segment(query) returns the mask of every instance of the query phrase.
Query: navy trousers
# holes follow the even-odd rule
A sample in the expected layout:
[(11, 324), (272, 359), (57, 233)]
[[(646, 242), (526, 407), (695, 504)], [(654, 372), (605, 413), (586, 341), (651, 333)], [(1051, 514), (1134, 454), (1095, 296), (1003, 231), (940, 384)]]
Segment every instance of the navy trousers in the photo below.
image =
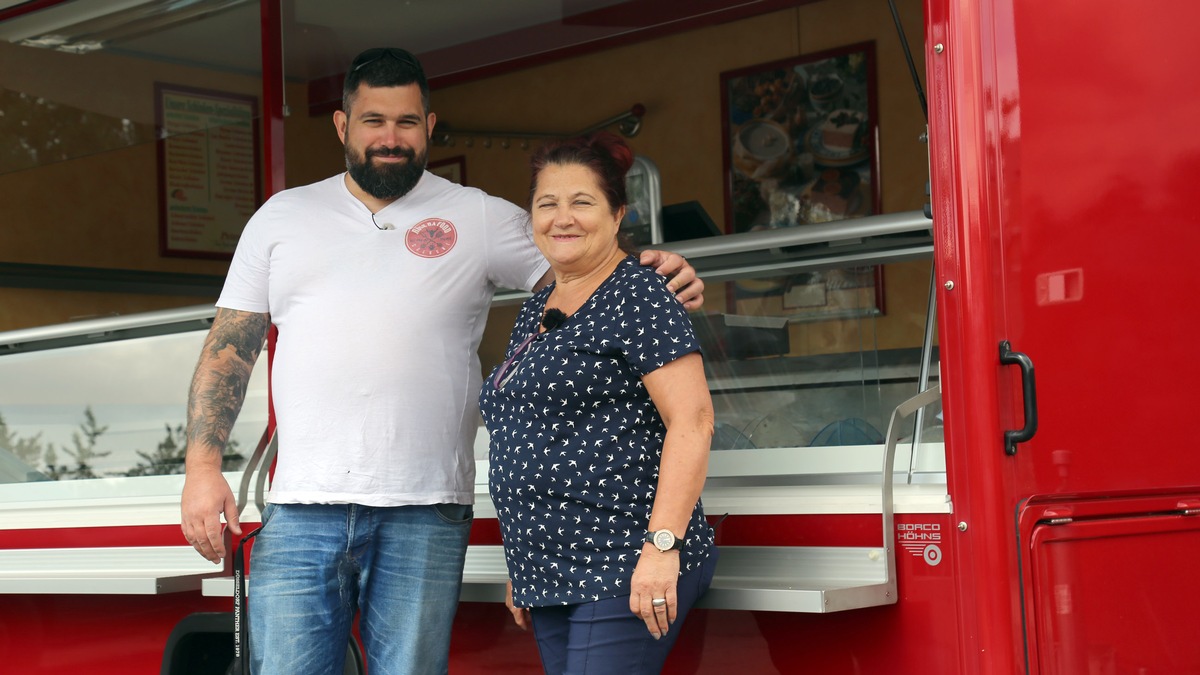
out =
[(641, 617), (630, 612), (628, 595), (583, 604), (532, 608), (531, 617), (543, 667), (547, 675), (656, 675), (660, 672), (690, 610), (711, 584), (717, 561), (717, 548), (713, 547), (709, 556), (700, 567), (680, 577), (677, 586), (677, 616), (666, 635), (657, 641), (652, 637)]

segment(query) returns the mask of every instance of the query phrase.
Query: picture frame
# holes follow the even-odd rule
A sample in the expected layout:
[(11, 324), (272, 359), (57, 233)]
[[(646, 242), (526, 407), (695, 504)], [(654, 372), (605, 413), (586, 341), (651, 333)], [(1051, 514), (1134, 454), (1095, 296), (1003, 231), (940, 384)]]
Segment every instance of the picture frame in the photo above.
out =
[(725, 174), (726, 232), (735, 233), (832, 221), (878, 213), (880, 201), (878, 167), (875, 44), (869, 42), (798, 56), (721, 73), (723, 161)]
[(156, 82), (154, 87), (159, 225), (159, 251), (161, 256), (221, 259), (231, 259), (243, 228), (262, 202), (258, 100), (255, 96)]
[(458, 155), (452, 157), (427, 163), (427, 170), (432, 173), (460, 185), (466, 185), (465, 155)]

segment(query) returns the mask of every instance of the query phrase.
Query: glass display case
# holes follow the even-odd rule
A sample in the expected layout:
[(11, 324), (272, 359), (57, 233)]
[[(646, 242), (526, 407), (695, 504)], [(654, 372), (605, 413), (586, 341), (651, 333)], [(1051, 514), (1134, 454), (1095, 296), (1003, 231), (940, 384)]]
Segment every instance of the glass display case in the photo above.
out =
[[(938, 371), (929, 290), (931, 243), (928, 221), (917, 212), (793, 228), (698, 239), (671, 245), (693, 263), (706, 283), (706, 306), (693, 314), (717, 418), (703, 500), (710, 515), (857, 515), (882, 524), (882, 538), (867, 546), (722, 546), (722, 563), (705, 607), (820, 612), (885, 604), (895, 599), (895, 554), (888, 540), (894, 513), (950, 513), (937, 383)], [(198, 307), (0, 333), (0, 514), (9, 529), (177, 523), (183, 464), (186, 397), (191, 375), (214, 310)], [(226, 457), (226, 476), (244, 506), (258, 501), (267, 474), (254, 466), (270, 466), (265, 358), (257, 366)], [(480, 545), (469, 551), (462, 599), (495, 601), (503, 598), (503, 560), (497, 545)], [(503, 349), (521, 293), (498, 292), (480, 354), (485, 372)], [(496, 518), (487, 491), (487, 434), (481, 425), (476, 442), (476, 519)], [(220, 595), (229, 591), (223, 578), (204, 593)], [(242, 519), (255, 521), (260, 509), (249, 508)]]
[[(677, 247), (698, 269), (709, 289), (705, 312), (692, 316), (701, 340), (716, 419), (706, 497), (711, 500), (723, 487), (865, 485), (875, 495), (880, 484), (885, 438), (894, 411), (904, 402), (939, 382), (930, 281), (932, 244), (929, 220), (916, 211), (685, 242)], [(901, 483), (937, 486), (935, 499), (944, 502), (945, 465), (939, 406), (935, 404), (921, 409), (899, 430), (894, 469)]]
[[(932, 244), (929, 221), (918, 211), (812, 225), (677, 242), (668, 246), (689, 258), (706, 283), (706, 306), (691, 316), (700, 341), (716, 417), (709, 487), (720, 484), (722, 467), (742, 475), (746, 466), (769, 465), (776, 481), (789, 484), (820, 481), (844, 483), (878, 479), (880, 454), (890, 416), (897, 405), (939, 381), (929, 299)], [(902, 437), (921, 440), (921, 453), (900, 449), (896, 463), (906, 483), (944, 482), (940, 409), (921, 413), (919, 435), (911, 424)], [(488, 333), (507, 336), (512, 313), (505, 310), (526, 295), (504, 291), (498, 295)], [(481, 431), (476, 447), (477, 460), (486, 460), (487, 432)], [(483, 345), (484, 371), (500, 358)]]
[[(807, 475), (846, 483), (862, 473), (879, 473), (869, 458), (880, 448), (890, 413), (900, 403), (937, 380), (936, 346), (932, 345), (927, 283), (931, 244), (927, 221), (916, 212), (680, 242), (673, 246), (690, 259), (706, 282), (706, 307), (692, 316), (702, 347), (715, 409), (714, 467), (755, 465), (765, 456), (794, 483)], [(212, 310), (197, 307), (0, 334), (0, 480), (7, 482), (180, 474), (187, 386)], [(266, 423), (266, 377), (259, 367), (236, 430), (227, 469), (234, 472), (259, 440)], [(944, 481), (940, 449), (900, 455), (907, 482)], [(506, 335), (513, 307), (524, 294), (499, 292), (489, 333)], [(922, 419), (921, 433), (927, 445), (940, 442), (940, 415), (935, 411)], [(504, 347), (494, 339), (483, 346), (485, 371), (489, 354)], [(483, 431), (477, 443), (477, 459), (485, 461), (487, 440)]]
[[(5, 333), (0, 363), (0, 483), (127, 478), (183, 474), (187, 394), (191, 376), (213, 314), (213, 308), (191, 308), (98, 320)], [(267, 422), (266, 361), (252, 376), (244, 406), (226, 450), (224, 470), (237, 473), (259, 441)]]

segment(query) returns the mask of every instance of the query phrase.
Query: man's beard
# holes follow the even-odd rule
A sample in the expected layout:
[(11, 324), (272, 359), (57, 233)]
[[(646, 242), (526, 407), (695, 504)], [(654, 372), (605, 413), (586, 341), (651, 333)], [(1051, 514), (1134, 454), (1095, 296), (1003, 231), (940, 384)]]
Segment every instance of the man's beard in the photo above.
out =
[[(367, 149), (361, 162), (350, 146), (346, 144), (345, 149), (346, 164), (348, 171), (353, 180), (366, 192), (377, 199), (392, 200), (402, 197), (412, 190), (420, 180), (427, 162), (428, 148), (423, 149), (419, 155), (410, 148), (399, 147)], [(407, 158), (406, 162), (377, 165), (371, 161), (373, 156), (401, 156)]]

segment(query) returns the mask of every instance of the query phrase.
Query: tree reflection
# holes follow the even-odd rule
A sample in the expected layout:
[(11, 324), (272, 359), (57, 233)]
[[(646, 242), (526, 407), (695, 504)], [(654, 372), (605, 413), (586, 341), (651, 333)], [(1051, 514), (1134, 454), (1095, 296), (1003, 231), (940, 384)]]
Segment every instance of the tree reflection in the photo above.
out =
[[(110, 428), (98, 422), (92, 409), (90, 405), (84, 409), (84, 420), (72, 434), (71, 447), (58, 447), (42, 439), (42, 432), (22, 437), (10, 426), (0, 412), (0, 451), (6, 451), (31, 469), (28, 480), (71, 480), (110, 477), (130, 477), (183, 474), (186, 451), (186, 430), (184, 424), (163, 424), (165, 435), (152, 452), (136, 450), (139, 461), (128, 469), (97, 474), (96, 460), (111, 456), (111, 451), (98, 450), (99, 440)], [(222, 471), (237, 471), (244, 466), (245, 460), (237, 440), (229, 439), (222, 461)], [(59, 465), (59, 451), (68, 455), (71, 461)]]

